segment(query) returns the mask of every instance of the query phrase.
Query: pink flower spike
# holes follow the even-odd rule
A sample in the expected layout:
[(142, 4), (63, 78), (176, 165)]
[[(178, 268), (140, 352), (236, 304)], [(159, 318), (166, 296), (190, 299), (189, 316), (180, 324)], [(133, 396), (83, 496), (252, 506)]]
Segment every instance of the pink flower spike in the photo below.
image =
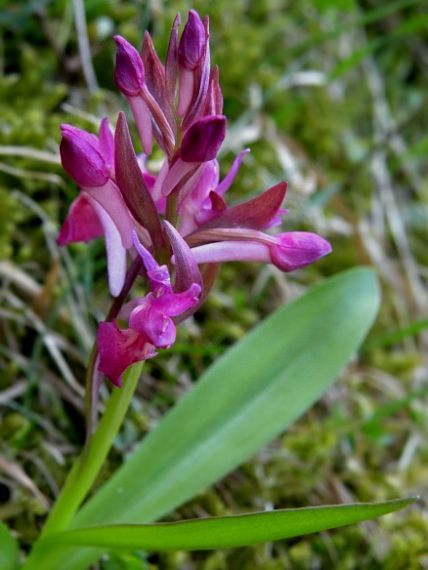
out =
[(58, 245), (63, 246), (73, 242), (87, 242), (103, 236), (103, 228), (95, 211), (89, 200), (82, 192), (72, 203), (67, 216), (62, 226), (59, 234), (57, 240)]
[(95, 187), (104, 185), (108, 180), (110, 175), (108, 166), (102, 155), (98, 139), (95, 135), (67, 124), (61, 125), (62, 138), (60, 148), (61, 161), (64, 168), (73, 180), (81, 187)]
[(215, 115), (197, 120), (191, 125), (184, 135), (180, 151), (180, 157), (185, 162), (206, 162), (215, 158), (225, 137), (226, 131), (226, 118), (222, 115)]
[(122, 93), (128, 97), (134, 97), (140, 94), (143, 89), (145, 76), (143, 63), (139, 52), (129, 42), (119, 35), (113, 37), (117, 47), (115, 71), (115, 81), (118, 88)]
[(124, 371), (131, 365), (135, 363), (155, 356), (156, 351), (145, 336), (138, 332), (130, 329), (120, 330), (115, 322), (100, 322), (98, 330), (97, 337), (99, 352), (99, 370), (106, 375), (115, 386), (119, 387), (123, 384), (121, 377)]
[(178, 49), (178, 57), (180, 66), (188, 70), (195, 70), (200, 63), (204, 55), (208, 39), (204, 25), (197, 12), (193, 10), (190, 10), (188, 16), (188, 20), (184, 28), (180, 41)]

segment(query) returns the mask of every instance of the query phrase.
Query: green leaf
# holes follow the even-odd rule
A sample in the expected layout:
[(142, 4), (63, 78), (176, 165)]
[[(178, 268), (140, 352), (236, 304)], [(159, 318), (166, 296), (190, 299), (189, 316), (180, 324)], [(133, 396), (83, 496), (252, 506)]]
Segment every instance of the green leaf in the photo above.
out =
[(14, 570), (18, 568), (19, 562), (19, 550), (17, 542), (10, 532), (8, 528), (4, 523), (0, 522), (0, 566), (1, 570)]
[(40, 543), (40, 553), (45, 552), (44, 557), (51, 549), (69, 546), (87, 546), (100, 547), (107, 550), (136, 550), (157, 551), (180, 550), (203, 550), (239, 547), (265, 542), (300, 536), (356, 523), (390, 513), (414, 503), (416, 499), (411, 498), (375, 503), (367, 503), (314, 507), (248, 514), (237, 516), (218, 517), (169, 523), (146, 525), (124, 525), (91, 527), (54, 534)]
[[(373, 272), (363, 267), (343, 273), (313, 288), (302, 297), (277, 311), (213, 364), (197, 384), (143, 441), (130, 458), (81, 510), (72, 522), (72, 527), (83, 527), (109, 523), (141, 523), (154, 521), (203, 490), (247, 459), (292, 423), (322, 395), (361, 343), (374, 319), (379, 305), (379, 289)], [(68, 556), (69, 564), (62, 568), (85, 568), (103, 552), (81, 550)]]

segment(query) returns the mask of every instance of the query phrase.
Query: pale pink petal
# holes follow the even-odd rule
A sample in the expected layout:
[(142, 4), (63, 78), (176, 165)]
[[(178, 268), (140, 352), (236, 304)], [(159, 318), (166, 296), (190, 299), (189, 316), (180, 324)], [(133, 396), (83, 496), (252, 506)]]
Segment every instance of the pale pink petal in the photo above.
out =
[(120, 234), (115, 224), (111, 218), (99, 203), (92, 199), (92, 204), (103, 226), (106, 243), (108, 276), (110, 293), (114, 296), (118, 296), (122, 289), (125, 281), (126, 271), (126, 250), (123, 246)]
[(132, 245), (132, 231), (134, 227), (129, 211), (118, 188), (114, 182), (110, 180), (106, 185), (95, 188), (84, 188), (87, 192), (109, 215), (116, 225), (122, 239), (123, 248), (129, 249)]
[(195, 260), (198, 264), (205, 263), (219, 263), (231, 261), (243, 261), (268, 263), (271, 261), (269, 248), (266, 244), (248, 241), (222, 241), (208, 244), (192, 248), (192, 253)]

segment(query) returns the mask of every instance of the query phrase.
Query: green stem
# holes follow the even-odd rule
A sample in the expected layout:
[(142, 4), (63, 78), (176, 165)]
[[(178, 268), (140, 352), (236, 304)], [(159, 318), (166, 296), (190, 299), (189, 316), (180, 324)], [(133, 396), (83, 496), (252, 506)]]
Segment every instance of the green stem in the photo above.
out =
[(80, 456), (75, 463), (42, 531), (41, 537), (66, 529), (92, 486), (106, 458), (114, 440), (120, 428), (137, 385), (144, 363), (140, 362), (127, 370), (124, 374), (122, 389), (115, 389), (109, 400), (104, 414), (95, 432)]

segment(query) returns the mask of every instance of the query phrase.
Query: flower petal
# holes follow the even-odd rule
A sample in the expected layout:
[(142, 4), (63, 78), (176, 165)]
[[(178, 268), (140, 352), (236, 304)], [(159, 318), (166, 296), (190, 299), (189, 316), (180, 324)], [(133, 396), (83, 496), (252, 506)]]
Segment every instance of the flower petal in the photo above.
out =
[(130, 315), (129, 326), (133, 329), (146, 336), (153, 345), (159, 348), (165, 348), (169, 347), (175, 342), (176, 336), (176, 328), (173, 322), (166, 313), (158, 309), (156, 302), (158, 300), (150, 295), (146, 298), (146, 302), (135, 308)]
[(107, 376), (113, 384), (119, 387), (122, 385), (121, 377), (124, 371), (131, 365), (137, 362), (153, 357), (156, 353), (155, 348), (149, 343), (147, 338), (139, 332), (130, 329), (120, 330), (115, 322), (100, 322), (98, 329), (97, 337), (99, 353), (99, 370)]
[(201, 285), (194, 283), (185, 291), (178, 293), (169, 293), (153, 299), (153, 305), (158, 310), (164, 314), (172, 317), (177, 316), (198, 304), (201, 291)]
[(117, 35), (113, 38), (116, 43), (117, 49), (116, 53), (115, 76), (115, 81), (118, 88), (124, 95), (131, 97), (135, 97), (142, 91), (144, 84), (144, 66), (140, 55), (136, 49), (129, 42), (119, 35)]
[(226, 118), (222, 115), (216, 115), (203, 118), (196, 121), (190, 126), (184, 135), (180, 151), (180, 157), (185, 162), (205, 162), (214, 159), (225, 137), (226, 131)]
[(125, 281), (126, 271), (126, 250), (123, 246), (121, 236), (115, 224), (111, 218), (101, 205), (92, 199), (92, 204), (103, 226), (106, 243), (108, 276), (110, 293), (114, 296), (118, 296), (122, 289)]
[(101, 153), (98, 139), (95, 135), (67, 124), (61, 125), (62, 138), (60, 146), (61, 161), (64, 168), (73, 180), (81, 187), (94, 187), (104, 185), (108, 180), (110, 175), (108, 167)]
[(103, 236), (103, 227), (99, 220), (97, 213), (83, 192), (72, 202), (67, 216), (62, 226), (59, 234), (57, 240), (58, 245), (64, 246), (72, 242), (86, 242)]

